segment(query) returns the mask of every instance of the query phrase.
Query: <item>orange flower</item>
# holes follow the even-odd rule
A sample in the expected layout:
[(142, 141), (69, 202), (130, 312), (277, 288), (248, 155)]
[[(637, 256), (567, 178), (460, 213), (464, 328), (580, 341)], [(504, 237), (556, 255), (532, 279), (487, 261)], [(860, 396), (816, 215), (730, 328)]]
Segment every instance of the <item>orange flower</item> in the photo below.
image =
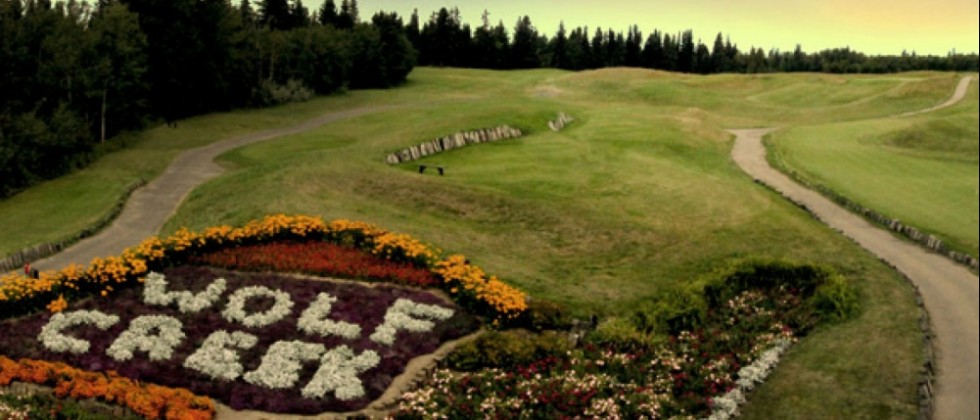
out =
[(48, 310), (53, 313), (57, 313), (62, 311), (67, 308), (68, 304), (63, 295), (60, 293), (58, 299), (54, 300), (46, 306)]

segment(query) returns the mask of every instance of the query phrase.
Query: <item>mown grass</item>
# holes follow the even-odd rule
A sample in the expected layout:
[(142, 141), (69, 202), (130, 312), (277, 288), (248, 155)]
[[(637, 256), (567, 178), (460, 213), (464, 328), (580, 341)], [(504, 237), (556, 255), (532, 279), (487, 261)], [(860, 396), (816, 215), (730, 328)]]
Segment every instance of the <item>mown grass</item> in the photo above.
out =
[(793, 127), (773, 134), (769, 142), (772, 158), (777, 164), (798, 172), (808, 181), (823, 185), (861, 204), (941, 237), (955, 249), (977, 256), (980, 225), (977, 190), (980, 186), (978, 154), (978, 90), (975, 82), (965, 99), (953, 107), (935, 112), (906, 118), (889, 118)]
[[(793, 348), (770, 382), (752, 396), (748, 418), (795, 417), (829, 418), (912, 417), (917, 413), (916, 385), (922, 350), (912, 289), (892, 270), (741, 172), (730, 160), (731, 138), (721, 129), (733, 126), (787, 125), (878, 117), (930, 105), (946, 97), (957, 79), (944, 74), (927, 73), (890, 76), (767, 75), (686, 76), (637, 70), (615, 69), (576, 73), (553, 71), (504, 72), (419, 68), (414, 71), (407, 86), (388, 92), (360, 92), (317, 100), (310, 107), (335, 109), (374, 104), (399, 104), (405, 107), (337, 122), (311, 131), (234, 150), (218, 158), (230, 171), (194, 190), (163, 230), (240, 223), (270, 213), (304, 213), (363, 220), (415, 236), (451, 252), (458, 252), (535, 296), (560, 302), (578, 315), (622, 315), (664, 290), (693, 281), (735, 258), (768, 257), (829, 264), (855, 283), (863, 306), (858, 316), (844, 323), (822, 327)], [(383, 160), (385, 153), (458, 130), (513, 124), (530, 132), (524, 138), (465, 148), (424, 159), (417, 163), (445, 166), (447, 175), (417, 174), (415, 163), (389, 167)], [(577, 120), (560, 133), (548, 132), (544, 122), (559, 111), (570, 113)], [(204, 125), (222, 126), (224, 115), (201, 117)]]

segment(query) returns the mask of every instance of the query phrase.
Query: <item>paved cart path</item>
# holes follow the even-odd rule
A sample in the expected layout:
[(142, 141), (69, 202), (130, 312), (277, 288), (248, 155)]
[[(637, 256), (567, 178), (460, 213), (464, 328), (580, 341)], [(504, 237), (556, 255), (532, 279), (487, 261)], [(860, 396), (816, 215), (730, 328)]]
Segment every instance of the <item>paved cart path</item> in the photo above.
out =
[(213, 161), (218, 156), (230, 150), (254, 143), (310, 130), (335, 121), (386, 110), (392, 107), (366, 107), (329, 113), (293, 126), (256, 132), (215, 142), (205, 146), (187, 150), (178, 155), (162, 174), (132, 194), (119, 215), (111, 224), (97, 234), (82, 240), (54, 255), (31, 264), (40, 270), (60, 269), (73, 263), (85, 266), (94, 258), (119, 255), (125, 248), (136, 245), (146, 238), (157, 234), (159, 230), (192, 190), (203, 183), (220, 175), (224, 169)]
[[(774, 128), (729, 130), (737, 136), (731, 157), (746, 173), (776, 190), (790, 200), (806, 207), (821, 221), (855, 241), (861, 246), (893, 266), (916, 284), (920, 291), (933, 328), (936, 357), (935, 406), (934, 418), (939, 419), (977, 419), (980, 415), (978, 404), (980, 400), (978, 367), (980, 359), (979, 328), (980, 312), (978, 278), (965, 267), (917, 245), (901, 239), (843, 208), (818, 193), (798, 184), (785, 175), (769, 166), (762, 138)], [(951, 106), (963, 98), (972, 79), (969, 75), (961, 80), (951, 98), (943, 104), (924, 110), (900, 115), (899, 117), (924, 113)]]

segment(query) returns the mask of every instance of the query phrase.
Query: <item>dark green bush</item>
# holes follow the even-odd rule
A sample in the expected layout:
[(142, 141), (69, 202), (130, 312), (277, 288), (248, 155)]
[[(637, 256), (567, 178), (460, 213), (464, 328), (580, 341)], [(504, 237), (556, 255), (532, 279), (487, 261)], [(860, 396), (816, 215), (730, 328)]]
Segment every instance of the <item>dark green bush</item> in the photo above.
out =
[(511, 368), (521, 365), (525, 365), (546, 357), (564, 357), (573, 346), (567, 334), (548, 331), (537, 334), (524, 330), (508, 330), (506, 331), (491, 331), (482, 335), (475, 340), (460, 346), (447, 357), (446, 364), (451, 368), (463, 371), (472, 371), (484, 368)]
[(586, 337), (586, 341), (599, 346), (609, 347), (626, 352), (630, 352), (648, 349), (658, 342), (657, 336), (651, 331), (646, 331), (638, 327), (634, 322), (627, 318), (611, 317), (600, 322), (596, 329), (590, 332)]
[(651, 301), (642, 305), (640, 309), (633, 314), (632, 321), (637, 328), (647, 333), (664, 333), (675, 334), (683, 330), (691, 330), (701, 324), (706, 314), (708, 306), (704, 300), (703, 291), (697, 287), (688, 286), (668, 290), (661, 293)]
[(517, 321), (515, 326), (526, 328), (536, 331), (551, 330), (567, 330), (571, 328), (573, 320), (564, 307), (556, 303), (544, 300), (536, 299), (532, 299), (528, 304), (528, 308)]

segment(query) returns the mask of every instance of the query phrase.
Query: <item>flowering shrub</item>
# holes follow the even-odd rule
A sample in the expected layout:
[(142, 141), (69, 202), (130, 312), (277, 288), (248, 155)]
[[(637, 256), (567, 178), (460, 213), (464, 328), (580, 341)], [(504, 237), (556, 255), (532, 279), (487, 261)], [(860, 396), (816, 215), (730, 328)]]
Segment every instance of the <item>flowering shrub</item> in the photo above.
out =
[(60, 397), (69, 397), (78, 399), (98, 398), (107, 402), (120, 404), (147, 418), (187, 419), (192, 420), (213, 418), (214, 406), (210, 399), (194, 395), (186, 389), (171, 388), (150, 384), (145, 384), (122, 377), (113, 372), (103, 373), (85, 371), (60, 363), (23, 359), (16, 361), (0, 355), (0, 386), (5, 386), (16, 380), (24, 382), (53, 386), (56, 395)]

